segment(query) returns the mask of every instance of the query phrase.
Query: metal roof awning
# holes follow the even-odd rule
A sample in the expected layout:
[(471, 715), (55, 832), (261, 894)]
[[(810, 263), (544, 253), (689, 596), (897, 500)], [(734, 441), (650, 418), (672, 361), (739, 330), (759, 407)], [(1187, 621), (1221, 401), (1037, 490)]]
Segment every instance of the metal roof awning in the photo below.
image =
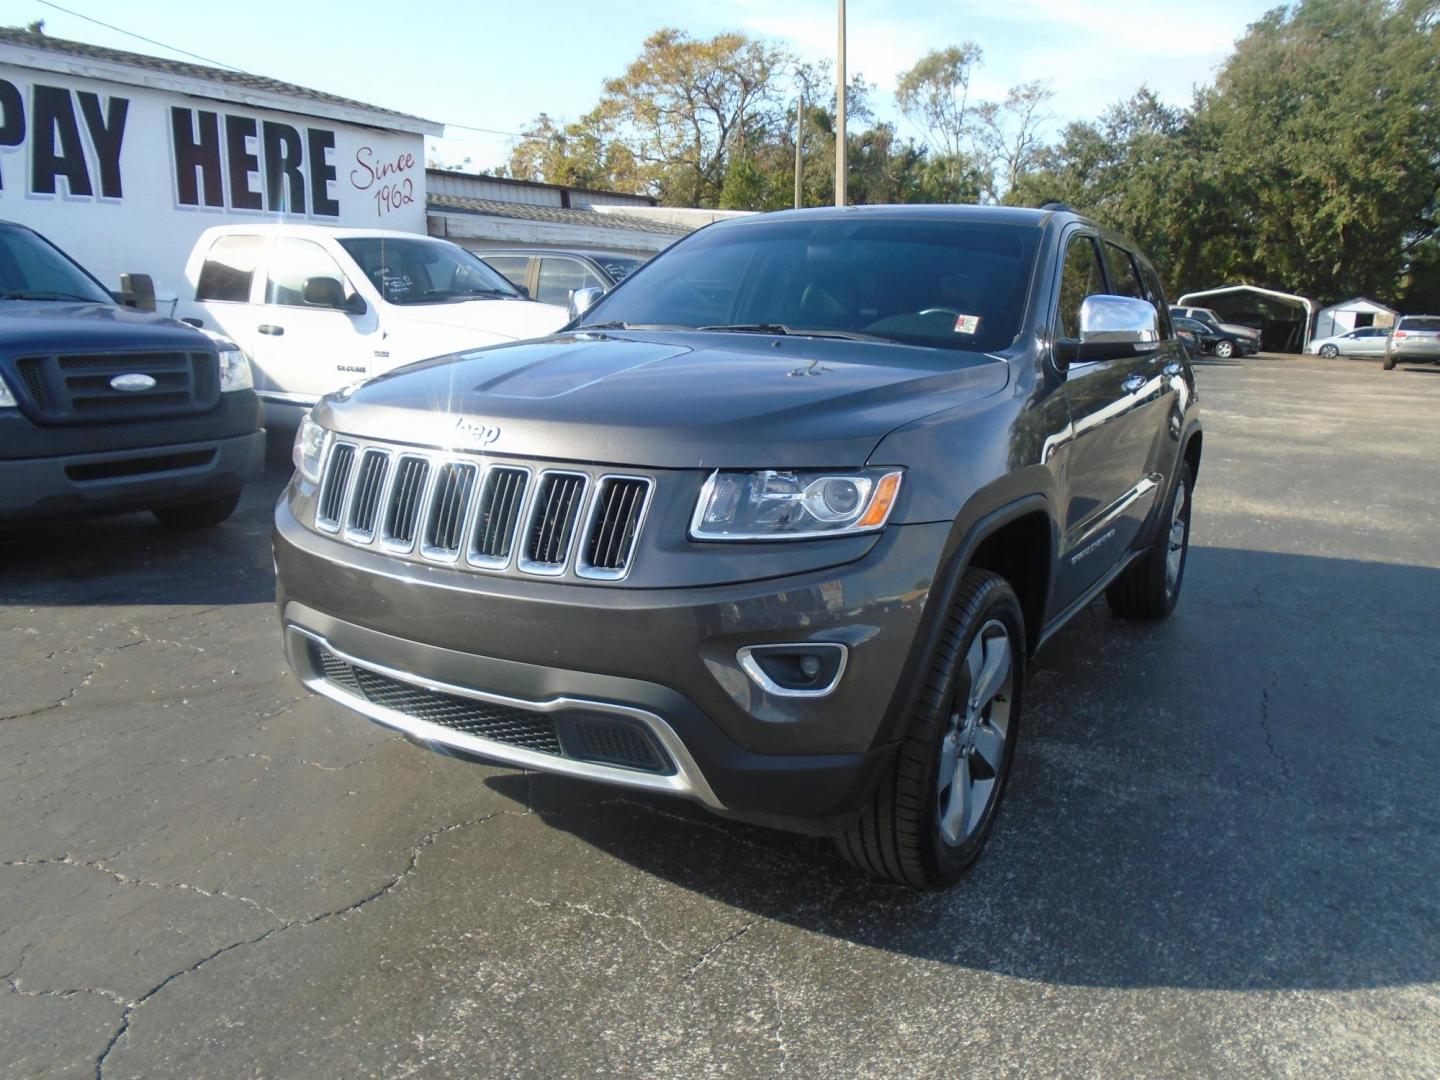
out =
[(1240, 293), (1252, 293), (1303, 308), (1306, 314), (1301, 337), (1300, 346), (1302, 351), (1311, 338), (1317, 306), (1314, 300), (1299, 295), (1247, 284), (1236, 284), (1184, 294), (1176, 303), (1180, 306), (1205, 306), (1203, 301), (1209, 298)]

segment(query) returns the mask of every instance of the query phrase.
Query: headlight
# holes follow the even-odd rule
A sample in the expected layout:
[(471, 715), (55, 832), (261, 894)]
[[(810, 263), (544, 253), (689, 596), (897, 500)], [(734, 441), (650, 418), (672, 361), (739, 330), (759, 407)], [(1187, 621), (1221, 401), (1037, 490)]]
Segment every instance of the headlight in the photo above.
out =
[(17, 402), (15, 396), (6, 383), (3, 377), (0, 377), (0, 408), (17, 407)]
[(858, 533), (883, 528), (896, 501), (902, 475), (900, 470), (865, 469), (849, 472), (804, 470), (716, 471), (704, 484), (690, 525), (690, 537), (699, 540), (789, 540)]
[(250, 367), (243, 353), (237, 348), (219, 350), (220, 384), (222, 392), (253, 389), (253, 379)]
[(320, 479), (320, 470), (328, 432), (307, 413), (297, 430), (292, 452), (292, 459), (296, 468), (305, 479), (313, 483), (318, 483)]

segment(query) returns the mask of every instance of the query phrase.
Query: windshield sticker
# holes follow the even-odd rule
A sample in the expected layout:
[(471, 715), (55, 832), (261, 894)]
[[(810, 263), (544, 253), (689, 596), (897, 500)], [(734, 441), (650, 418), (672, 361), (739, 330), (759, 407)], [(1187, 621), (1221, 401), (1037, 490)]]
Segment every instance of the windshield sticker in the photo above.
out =
[(980, 322), (980, 317), (975, 315), (957, 314), (954, 326), (954, 332), (959, 334), (974, 335), (978, 330)]

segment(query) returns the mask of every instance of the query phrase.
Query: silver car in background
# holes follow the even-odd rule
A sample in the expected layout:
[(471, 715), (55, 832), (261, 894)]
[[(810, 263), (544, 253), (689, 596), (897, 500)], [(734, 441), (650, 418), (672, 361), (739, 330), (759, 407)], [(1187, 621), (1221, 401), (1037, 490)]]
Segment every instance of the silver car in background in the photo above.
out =
[(1400, 318), (1388, 339), (1383, 362), (1384, 370), (1392, 370), (1399, 361), (1414, 362), (1440, 363), (1440, 315), (1408, 315)]
[(1389, 328), (1372, 326), (1355, 329), (1346, 333), (1312, 340), (1305, 347), (1305, 352), (1327, 358), (1339, 356), (1382, 357), (1386, 352)]

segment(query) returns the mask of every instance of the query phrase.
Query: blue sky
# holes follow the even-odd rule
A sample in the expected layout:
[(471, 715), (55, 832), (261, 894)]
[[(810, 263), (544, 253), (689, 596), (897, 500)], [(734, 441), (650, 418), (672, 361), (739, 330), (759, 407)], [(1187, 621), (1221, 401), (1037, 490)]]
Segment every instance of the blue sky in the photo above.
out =
[[(653, 29), (672, 24), (698, 37), (734, 28), (785, 42), (806, 60), (834, 55), (835, 0), (669, 0), (664, 4), (551, 1), (542, 5), (487, 0), (441, 3), (402, 0), (296, 3), (292, 0), (248, 0), (242, 5), (129, 0), (123, 5), (87, 0), (64, 0), (62, 6), (232, 66), (444, 122), (515, 133), (541, 110), (569, 120), (592, 107), (607, 76), (620, 73)], [(874, 103), (880, 118), (896, 121), (902, 137), (922, 134), (899, 114), (890, 95), (897, 74), (929, 49), (973, 39), (986, 53), (972, 91), (980, 97), (999, 97), (1009, 85), (1033, 79), (1048, 80), (1055, 91), (1055, 123), (1092, 117), (1145, 82), (1171, 102), (1185, 103), (1195, 85), (1207, 84), (1246, 26), (1276, 4), (1267, 0), (1214, 0), (1204, 5), (1163, 0), (1010, 0), (997, 4), (964, 4), (946, 0), (850, 0), (847, 8), (849, 67), (879, 86)], [(52, 35), (165, 56), (164, 51), (31, 0), (7, 0), (4, 22), (22, 24), (41, 18)], [(455, 130), (438, 147), (440, 158), (456, 164), (468, 155), (479, 170), (506, 160), (509, 137), (499, 134)]]

